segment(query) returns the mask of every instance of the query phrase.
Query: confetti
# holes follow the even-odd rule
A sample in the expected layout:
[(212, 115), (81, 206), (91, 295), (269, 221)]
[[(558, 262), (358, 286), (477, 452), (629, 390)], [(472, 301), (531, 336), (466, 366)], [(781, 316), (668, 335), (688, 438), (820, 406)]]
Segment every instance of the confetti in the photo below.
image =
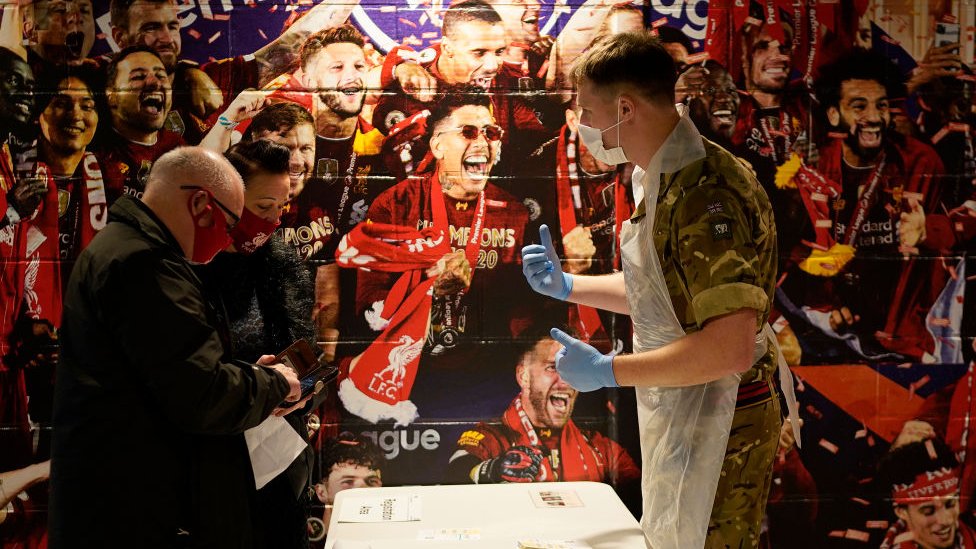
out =
[(829, 452), (833, 454), (837, 454), (840, 448), (826, 439), (822, 439), (819, 441), (819, 445)]
[(886, 520), (870, 520), (865, 522), (865, 527), (869, 529), (887, 529), (889, 526), (889, 522)]
[(388, 13), (395, 12), (397, 11), (397, 7), (393, 5), (384, 5), (386, 6), (381, 6), (379, 10), (382, 13)]
[(868, 442), (868, 446), (871, 447), (875, 446), (875, 439), (873, 436), (869, 436), (867, 442)]
[(823, 415), (821, 412), (812, 405), (807, 405), (806, 409), (810, 415), (811, 415), (818, 419), (822, 419)]
[(419, 20), (419, 24), (422, 25), (426, 24), (428, 20), (428, 16), (427, 13), (423, 13), (420, 18)]
[(547, 58), (542, 64), (540, 67), (539, 71), (537, 73), (537, 77), (541, 78), (547, 73), (549, 65), (549, 61)]
[(656, 20), (651, 24), (652, 28), (656, 29), (657, 28), (666, 25), (668, 21), (668, 17), (662, 17), (657, 20)]
[(226, 14), (216, 14), (213, 16), (213, 20), (218, 21), (229, 21), (230, 19), (230, 15)]
[(421, 38), (426, 39), (433, 39), (438, 37), (439, 33), (435, 31), (431, 32), (426, 32), (422, 33)]
[(897, 368), (902, 369), (909, 369), (913, 367), (913, 363), (902, 363), (897, 366)]
[(867, 430), (865, 429), (860, 429), (862, 430), (858, 430), (855, 434), (855, 440), (856, 440), (867, 437)]
[(861, 530), (848, 529), (846, 532), (845, 538), (863, 542), (866, 543), (870, 540), (870, 536), (868, 532), (860, 531)]
[(200, 39), (201, 35), (201, 33), (195, 29), (190, 28), (187, 32), (187, 33), (195, 39)]
[(398, 18), (398, 21), (413, 28), (418, 28), (417, 24), (405, 18)]
[(208, 39), (208, 43), (212, 44), (214, 42), (220, 37), (221, 33), (222, 32), (218, 31)]
[(862, 498), (856, 497), (852, 497), (851, 500), (852, 501), (859, 504), (863, 506), (869, 506), (870, 502), (869, 501)]
[(842, 530), (834, 530), (836, 531), (831, 531), (828, 535), (828, 537), (841, 538), (845, 537), (846, 531)]
[(261, 39), (268, 40), (268, 38), (264, 31), (262, 29), (258, 29), (258, 34), (263, 38)]
[(931, 381), (931, 377), (928, 375), (926, 375), (921, 378), (910, 385), (916, 389), (919, 389), (927, 384)]

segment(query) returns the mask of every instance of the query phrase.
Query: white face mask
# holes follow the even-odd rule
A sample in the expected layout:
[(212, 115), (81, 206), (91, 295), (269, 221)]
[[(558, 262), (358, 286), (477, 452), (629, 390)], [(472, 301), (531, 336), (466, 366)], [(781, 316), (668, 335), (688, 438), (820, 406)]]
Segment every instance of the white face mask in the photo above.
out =
[(629, 162), (620, 144), (620, 139), (619, 128), (617, 131), (617, 138), (618, 146), (608, 149), (604, 148), (602, 137), (603, 133), (619, 126), (624, 120), (620, 120), (619, 109), (619, 101), (618, 104), (618, 122), (605, 129), (602, 130), (581, 124), (578, 124), (578, 131), (582, 142), (593, 156), (598, 160), (609, 165), (616, 165)]

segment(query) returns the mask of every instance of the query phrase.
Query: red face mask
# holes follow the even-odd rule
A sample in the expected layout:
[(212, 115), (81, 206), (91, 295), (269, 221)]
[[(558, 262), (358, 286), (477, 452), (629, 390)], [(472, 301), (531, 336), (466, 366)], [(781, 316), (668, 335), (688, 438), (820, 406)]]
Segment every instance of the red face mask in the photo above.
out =
[(267, 241), (275, 230), (280, 225), (280, 221), (269, 221), (253, 213), (245, 206), (240, 220), (231, 231), (230, 235), (233, 241), (234, 246), (240, 253), (247, 254), (252, 254)]
[[(214, 205), (219, 204), (210, 192), (205, 189), (199, 189), (206, 192), (210, 201), (199, 214), (194, 215), (192, 206), (193, 194), (189, 198), (187, 207), (194, 222), (194, 244), (192, 256), (189, 260), (194, 263), (203, 264), (210, 262), (216, 254), (228, 247), (232, 241), (227, 229), (227, 222), (223, 213), (215, 210)], [(212, 214), (213, 224), (209, 227), (199, 227), (199, 220), (209, 212)]]

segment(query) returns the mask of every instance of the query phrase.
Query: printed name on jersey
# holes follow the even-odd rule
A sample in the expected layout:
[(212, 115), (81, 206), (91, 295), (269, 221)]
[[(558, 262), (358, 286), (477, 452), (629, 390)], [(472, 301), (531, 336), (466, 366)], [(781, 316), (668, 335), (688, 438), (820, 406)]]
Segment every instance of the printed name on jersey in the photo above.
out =
[(462, 433), (459, 438), (458, 443), (459, 446), (478, 446), (485, 437), (483, 433), (474, 430), (470, 430)]

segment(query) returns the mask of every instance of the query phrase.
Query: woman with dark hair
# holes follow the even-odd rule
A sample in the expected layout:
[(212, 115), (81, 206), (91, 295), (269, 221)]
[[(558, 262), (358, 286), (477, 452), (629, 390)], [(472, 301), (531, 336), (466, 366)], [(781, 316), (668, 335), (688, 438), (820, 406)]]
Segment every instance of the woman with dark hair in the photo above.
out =
[[(222, 298), (230, 328), (231, 354), (235, 359), (253, 362), (265, 353), (282, 351), (298, 339), (306, 339), (314, 346), (314, 331), (312, 323), (313, 289), (308, 271), (295, 252), (274, 233), (288, 200), (289, 186), (289, 149), (265, 139), (234, 145), (224, 154), (242, 176), (245, 186), (245, 206), (240, 221), (232, 230), (233, 244), (199, 271), (207, 287)], [(308, 446), (286, 470), (255, 493), (251, 487), (240, 487), (241, 494), (233, 493), (227, 497), (251, 498), (254, 547), (296, 548), (308, 546), (306, 525), (309, 503), (308, 487), (314, 451)], [(302, 411), (296, 411), (284, 417), (304, 440), (309, 437)]]

